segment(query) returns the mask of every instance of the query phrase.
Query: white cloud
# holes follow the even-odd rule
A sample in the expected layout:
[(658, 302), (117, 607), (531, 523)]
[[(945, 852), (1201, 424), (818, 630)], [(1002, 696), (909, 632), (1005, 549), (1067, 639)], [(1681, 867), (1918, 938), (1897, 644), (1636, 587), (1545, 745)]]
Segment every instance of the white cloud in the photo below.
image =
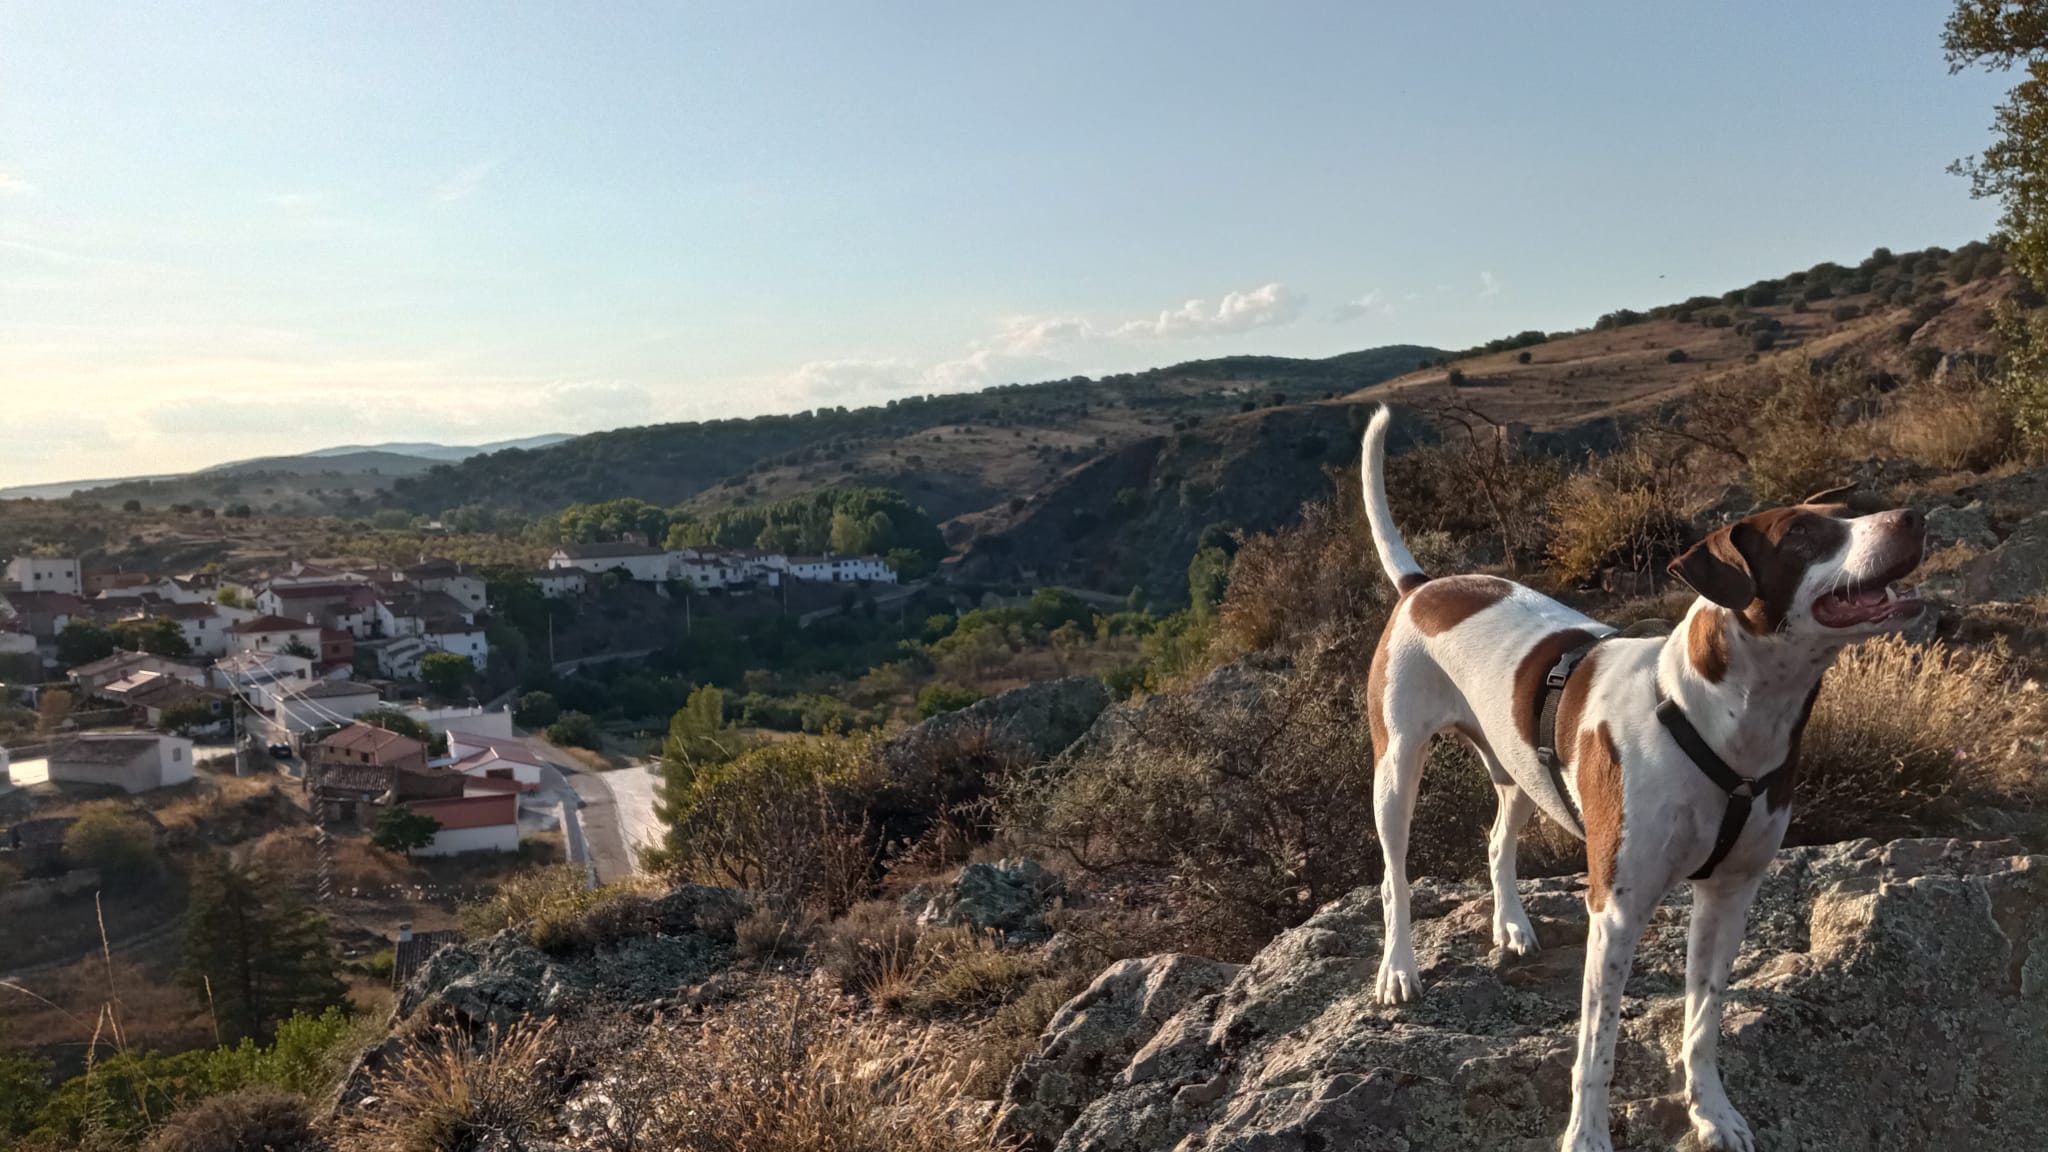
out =
[(1168, 338), (1241, 332), (1290, 323), (1299, 316), (1303, 300), (1277, 281), (1246, 292), (1230, 292), (1212, 308), (1204, 299), (1190, 299), (1178, 308), (1162, 311), (1155, 320), (1134, 320), (1118, 326), (1113, 333), (1118, 336)]
[(29, 182), (4, 171), (0, 171), (0, 195), (25, 195), (34, 192), (35, 186)]
[(1366, 293), (1358, 298), (1341, 303), (1332, 312), (1332, 319), (1339, 322), (1363, 318), (1376, 312), (1390, 316), (1394, 311), (1392, 303), (1387, 301), (1383, 293), (1375, 290)]
[(1483, 270), (1478, 273), (1481, 285), (1480, 298), (1488, 298), (1498, 295), (1502, 290), (1503, 286), (1500, 280), (1493, 272)]
[(432, 191), (432, 198), (439, 203), (453, 203), (466, 199), (476, 192), (483, 183), (498, 166), (499, 161), (495, 159), (471, 163), (463, 167), (435, 186)]

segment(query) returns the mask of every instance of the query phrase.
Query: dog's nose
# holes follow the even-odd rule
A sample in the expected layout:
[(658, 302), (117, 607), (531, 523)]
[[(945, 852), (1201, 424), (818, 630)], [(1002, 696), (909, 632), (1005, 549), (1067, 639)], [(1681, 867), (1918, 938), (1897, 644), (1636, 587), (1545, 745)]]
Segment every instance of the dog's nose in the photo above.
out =
[(1919, 510), (1909, 508), (1895, 510), (1889, 514), (1891, 528), (1898, 533), (1918, 538), (1924, 535), (1924, 516)]

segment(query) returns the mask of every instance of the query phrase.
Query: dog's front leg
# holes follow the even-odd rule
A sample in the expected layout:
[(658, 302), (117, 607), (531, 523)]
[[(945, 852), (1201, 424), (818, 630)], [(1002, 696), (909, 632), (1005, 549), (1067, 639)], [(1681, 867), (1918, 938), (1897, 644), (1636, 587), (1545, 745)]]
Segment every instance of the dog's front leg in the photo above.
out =
[(1612, 1152), (1609, 1124), (1609, 1092), (1622, 997), (1632, 966), (1633, 954), (1649, 914), (1641, 899), (1617, 889), (1601, 911), (1591, 914), (1582, 995), (1582, 1014), (1574, 1072), (1572, 1115), (1562, 1143), (1563, 1152)]
[(1695, 884), (1688, 948), (1686, 1019), (1683, 1042), (1689, 1112), (1701, 1147), (1709, 1152), (1754, 1152), (1754, 1139), (1747, 1123), (1727, 1099), (1718, 1069), (1718, 1049), (1724, 1002), (1732, 966), (1744, 934), (1748, 911), (1762, 879), (1762, 872), (1749, 875), (1721, 875)]

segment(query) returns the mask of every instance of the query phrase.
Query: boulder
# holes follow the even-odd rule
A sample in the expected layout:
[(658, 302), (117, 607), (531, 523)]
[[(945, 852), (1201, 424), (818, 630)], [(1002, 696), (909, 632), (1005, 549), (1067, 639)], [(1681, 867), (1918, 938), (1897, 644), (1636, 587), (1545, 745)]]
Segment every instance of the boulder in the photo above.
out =
[[(1120, 961), (1103, 972), (1090, 986), (1055, 1014), (1043, 1034), (1038, 1053), (1014, 1071), (1005, 1094), (1002, 1134), (1040, 1151), (1052, 1148), (1085, 1105), (1114, 1088), (1118, 1077), (1135, 1062), (1147, 1069), (1160, 1067), (1195, 1028), (1182, 1014), (1191, 1006), (1210, 1002), (1238, 971), (1238, 966), (1191, 956), (1172, 954)], [(1182, 1021), (1172, 1036), (1159, 1045), (1161, 1027), (1172, 1021)]]
[(1086, 676), (1073, 676), (1006, 691), (955, 711), (930, 718), (887, 742), (882, 749), (885, 762), (916, 761), (925, 746), (952, 747), (964, 734), (983, 729), (1030, 760), (1039, 760), (1056, 756), (1083, 735), (1109, 703), (1108, 691), (1099, 679)]
[(1061, 880), (1031, 859), (1007, 859), (995, 863), (967, 864), (952, 885), (924, 899), (920, 908), (910, 909), (920, 925), (968, 926), (978, 930), (1028, 936), (1045, 932), (1044, 910), (1065, 891)]
[(2018, 524), (1999, 547), (1964, 563), (1960, 568), (1961, 594), (1966, 603), (2015, 602), (2048, 593), (2048, 512), (2039, 512)]
[(1925, 515), (1926, 551), (1931, 554), (1962, 543), (1980, 551), (1989, 550), (1998, 546), (1999, 539), (1986, 520), (1981, 503), (1973, 503), (1964, 507), (1940, 505), (1928, 509)]
[[(1388, 1008), (1371, 1000), (1382, 930), (1378, 892), (1361, 888), (1274, 940), (1215, 994), (1199, 979), (1165, 1020), (1138, 994), (1150, 973), (1185, 957), (1119, 964), (1056, 1017), (1009, 1087), (1014, 1127), (1063, 1152), (1294, 1152), (1335, 1148), (1413, 1152), (1554, 1149), (1567, 1118), (1586, 922), (1580, 880), (1560, 877), (1520, 885), (1545, 950), (1520, 960), (1490, 948), (1491, 899), (1481, 886), (1419, 882), (1412, 903), (1425, 991), (1419, 1002)], [(1967, 1148), (1975, 1152), (2022, 1152), (2048, 1130), (2048, 857), (2027, 855), (2016, 842), (1871, 841), (1782, 851), (1761, 890), (1728, 997), (1720, 1068), (1762, 1147), (1834, 1152)], [(1616, 1052), (1612, 1117), (1617, 1149), (1664, 1152), (1691, 1147), (1680, 1064), (1688, 891), (1681, 887), (1659, 908), (1638, 951)]]

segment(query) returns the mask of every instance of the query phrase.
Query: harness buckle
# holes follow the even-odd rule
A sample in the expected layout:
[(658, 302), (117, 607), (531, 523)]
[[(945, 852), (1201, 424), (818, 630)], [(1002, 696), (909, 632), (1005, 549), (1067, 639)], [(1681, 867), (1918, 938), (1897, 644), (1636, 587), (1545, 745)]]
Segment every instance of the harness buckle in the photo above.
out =
[(1545, 674), (1545, 687), (1552, 690), (1562, 690), (1568, 683), (1570, 668), (1561, 669), (1555, 667)]

